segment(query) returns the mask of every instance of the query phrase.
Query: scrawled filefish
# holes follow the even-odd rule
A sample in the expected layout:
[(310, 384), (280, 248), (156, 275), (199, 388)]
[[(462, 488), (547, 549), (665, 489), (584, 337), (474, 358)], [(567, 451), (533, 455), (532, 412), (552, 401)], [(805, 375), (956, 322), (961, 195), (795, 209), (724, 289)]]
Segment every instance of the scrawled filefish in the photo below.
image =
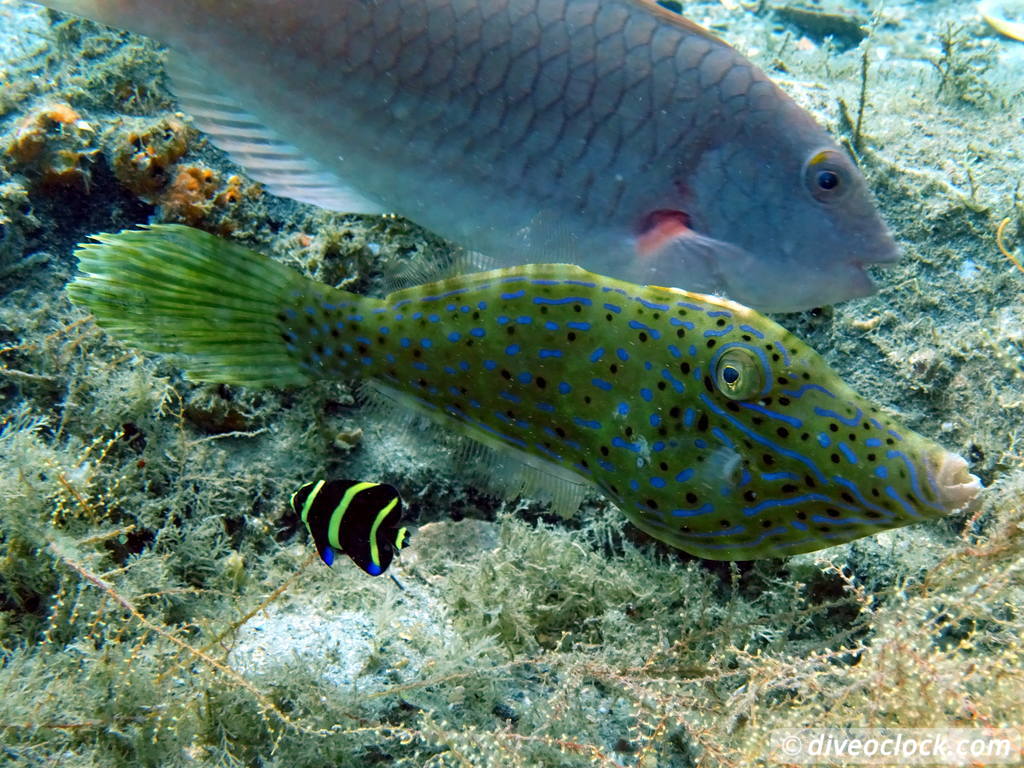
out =
[(874, 289), (863, 265), (895, 261), (896, 248), (871, 203), (861, 174), (825, 131), (758, 68), (709, 32), (649, 0), (334, 0), (209, 2), (201, 0), (42, 0), (45, 4), (153, 36), (174, 50), (168, 66), (182, 105), (218, 145), (276, 193), (348, 212), (397, 212), (504, 265), (560, 260), (624, 280), (719, 293), (763, 310), (797, 310), (868, 294)]
[(250, 385), (299, 385), (321, 377), (367, 377), (382, 390), (482, 442), (515, 454), (554, 476), (600, 488), (641, 530), (680, 549), (711, 559), (749, 559), (810, 551), (947, 513), (971, 501), (981, 486), (962, 459), (903, 426), (848, 388), (815, 352), (771, 320), (729, 300), (664, 288), (643, 287), (595, 275), (572, 265), (533, 265), (465, 275), (392, 293), (383, 299), (364, 297), (323, 285), (239, 245), (182, 226), (162, 225), (98, 237), (78, 250), (80, 273), (68, 287), (71, 300), (95, 314), (99, 324), (124, 341), (150, 351), (174, 354), (192, 379)]
[(394, 487), (386, 484), (347, 480), (319, 480), (302, 486), (291, 498), (292, 507), (306, 526), (324, 563), (331, 567), (338, 552), (348, 555), (365, 572), (374, 576), (380, 575), (388, 569), (396, 552), (409, 544), (408, 528), (400, 525), (403, 506), (401, 496)]

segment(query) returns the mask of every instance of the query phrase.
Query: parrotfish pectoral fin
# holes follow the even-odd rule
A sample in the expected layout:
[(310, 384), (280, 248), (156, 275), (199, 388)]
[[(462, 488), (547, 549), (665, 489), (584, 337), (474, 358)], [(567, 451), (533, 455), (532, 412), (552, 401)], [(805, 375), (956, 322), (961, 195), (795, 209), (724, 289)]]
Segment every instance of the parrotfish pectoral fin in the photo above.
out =
[(689, 218), (685, 212), (678, 210), (658, 210), (649, 214), (636, 239), (636, 250), (641, 258), (652, 256), (663, 249), (671, 242), (680, 238), (693, 237), (694, 233), (689, 226)]
[(378, 214), (387, 212), (386, 208), (375, 202), (280, 138), (257, 117), (241, 107), (235, 99), (214, 85), (216, 78), (196, 68), (194, 62), (172, 52), (168, 57), (167, 68), (173, 90), (185, 111), (192, 115), (197, 126), (210, 136), (212, 142), (224, 151), (252, 177), (266, 186), (270, 193), (331, 210), (347, 213)]

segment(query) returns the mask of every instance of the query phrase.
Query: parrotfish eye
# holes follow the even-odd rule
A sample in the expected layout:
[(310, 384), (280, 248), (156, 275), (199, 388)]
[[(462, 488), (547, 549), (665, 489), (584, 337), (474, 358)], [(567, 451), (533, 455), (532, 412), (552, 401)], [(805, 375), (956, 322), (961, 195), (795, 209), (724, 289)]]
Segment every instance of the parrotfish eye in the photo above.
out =
[(766, 380), (764, 362), (746, 347), (735, 346), (724, 351), (718, 359), (715, 369), (716, 387), (726, 397), (733, 400), (747, 400), (766, 394), (765, 386)]
[(812, 196), (819, 201), (827, 203), (832, 202), (840, 198), (850, 186), (849, 181), (850, 176), (849, 161), (840, 153), (834, 150), (827, 149), (813, 153), (804, 168), (804, 179), (807, 187)]

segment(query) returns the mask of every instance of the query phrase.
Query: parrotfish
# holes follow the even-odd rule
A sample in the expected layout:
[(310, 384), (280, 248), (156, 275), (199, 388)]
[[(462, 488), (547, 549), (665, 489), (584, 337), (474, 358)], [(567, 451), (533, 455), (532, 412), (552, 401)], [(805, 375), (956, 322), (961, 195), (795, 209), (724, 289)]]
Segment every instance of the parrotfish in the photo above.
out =
[(812, 349), (770, 319), (730, 300), (668, 288), (630, 284), (563, 264), (527, 265), (458, 276), (372, 298), (332, 288), (237, 244), (186, 227), (158, 224), (145, 229), (98, 236), (77, 250), (80, 273), (67, 288), (72, 301), (93, 313), (99, 325), (127, 344), (176, 357), (191, 379), (254, 386), (298, 386), (325, 377), (361, 378), (436, 421), (532, 466), (554, 482), (599, 489), (639, 528), (658, 539), (702, 558), (742, 560), (810, 551), (942, 515), (969, 503), (981, 487), (963, 459), (918, 434), (851, 390)]
[(152, 36), (170, 47), (169, 71), (181, 105), (204, 131), (272, 192), (345, 212), (396, 212), (504, 266), (559, 260), (623, 280), (719, 293), (765, 311), (792, 311), (866, 295), (874, 290), (864, 265), (896, 261), (897, 251), (854, 164), (822, 127), (749, 60), (699, 26), (649, 0), (302, 0), (40, 0), (43, 4)]
[(374, 576), (385, 573), (397, 552), (409, 544), (408, 528), (400, 525), (403, 503), (398, 490), (388, 484), (346, 480), (319, 480), (303, 486), (291, 496), (291, 504), (312, 537), (318, 553), (325, 564), (331, 566), (337, 553), (342, 552), (367, 573)]

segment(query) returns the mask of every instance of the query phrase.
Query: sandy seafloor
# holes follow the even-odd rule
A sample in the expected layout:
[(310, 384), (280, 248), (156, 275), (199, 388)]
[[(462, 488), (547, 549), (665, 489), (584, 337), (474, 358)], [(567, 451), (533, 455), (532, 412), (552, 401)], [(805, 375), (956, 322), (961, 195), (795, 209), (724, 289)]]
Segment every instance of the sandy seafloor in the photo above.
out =
[[(285, 392), (189, 384), (171, 364), (117, 345), (68, 302), (63, 288), (74, 272), (73, 246), (90, 234), (160, 220), (186, 221), (231, 236), (335, 284), (380, 291), (384, 274), (445, 246), (404, 220), (330, 214), (264, 194), (177, 114), (153, 44), (87, 24), (57, 24), (35, 5), (0, 0), (0, 760), (19, 765), (116, 765), (745, 766), (770, 764), (769, 732), (782, 727), (1018, 727), (1024, 726), (1024, 469), (1024, 274), (999, 252), (993, 233), (1006, 217), (1005, 245), (1024, 257), (1024, 44), (996, 35), (966, 2), (824, 3), (873, 25), (860, 47), (822, 42), (760, 7), (694, 2), (686, 12), (750, 55), (843, 140), (852, 136), (839, 102), (856, 116), (865, 46), (868, 76), (859, 160), (905, 256), (897, 267), (876, 272), (879, 294), (824, 310), (777, 318), (813, 345), (856, 389), (899, 415), (907, 425), (965, 455), (988, 487), (977, 509), (804, 556), (732, 566), (698, 561), (641, 536), (596, 494), (570, 522), (558, 520), (537, 500), (504, 501), (481, 490), (446, 437), (363, 407), (347, 382)], [(410, 503), (418, 534), (392, 571), (405, 589), (386, 578), (369, 579), (346, 561), (329, 570), (313, 560), (306, 534), (286, 508), (296, 486), (324, 474), (393, 481)]]

